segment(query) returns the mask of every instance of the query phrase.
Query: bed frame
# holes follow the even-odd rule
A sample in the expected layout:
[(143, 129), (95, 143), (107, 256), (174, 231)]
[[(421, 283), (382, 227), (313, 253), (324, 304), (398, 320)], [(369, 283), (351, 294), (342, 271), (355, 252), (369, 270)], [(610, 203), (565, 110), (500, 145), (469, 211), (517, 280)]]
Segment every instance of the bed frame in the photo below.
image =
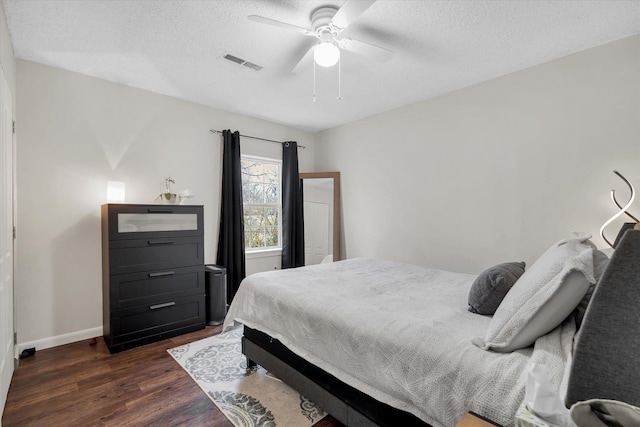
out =
[(247, 357), (249, 365), (259, 364), (287, 384), (291, 386), (304, 396), (317, 404), (339, 421), (348, 426), (430, 426), (412, 414), (391, 407), (348, 385), (297, 355), (290, 350), (279, 341), (261, 332), (245, 326), (242, 341), (242, 351)]
[[(574, 351), (566, 400), (567, 407), (576, 402), (595, 398), (618, 400), (640, 407), (640, 369), (637, 358), (640, 353), (640, 242), (640, 230), (629, 230), (624, 235), (600, 279), (585, 315)], [(350, 427), (395, 426), (430, 426), (413, 415), (389, 406), (348, 385), (321, 369), (298, 356), (277, 340), (259, 331), (245, 327), (242, 342), (242, 350), (250, 365), (259, 364), (302, 394), (319, 405), (336, 419)]]

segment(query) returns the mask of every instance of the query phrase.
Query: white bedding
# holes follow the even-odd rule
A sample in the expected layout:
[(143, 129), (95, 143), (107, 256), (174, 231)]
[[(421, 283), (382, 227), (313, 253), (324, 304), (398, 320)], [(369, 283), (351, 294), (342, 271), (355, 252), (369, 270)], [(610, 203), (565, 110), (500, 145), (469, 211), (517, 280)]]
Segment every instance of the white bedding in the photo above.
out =
[(482, 350), (472, 344), (471, 339), (483, 336), (492, 318), (467, 312), (467, 295), (475, 276), (385, 261), (359, 258), (351, 260), (286, 270), (254, 274), (243, 281), (232, 303), (224, 325), (225, 329), (238, 322), (277, 338), (292, 351), (352, 386), (391, 406), (410, 412), (434, 426), (453, 426), (468, 411), (473, 411), (504, 425), (511, 425), (516, 411), (524, 396), (524, 379), (522, 374), (530, 360), (545, 365), (554, 386), (559, 389), (569, 360), (575, 327), (573, 322), (566, 322), (555, 330), (537, 340), (534, 347), (504, 354)]

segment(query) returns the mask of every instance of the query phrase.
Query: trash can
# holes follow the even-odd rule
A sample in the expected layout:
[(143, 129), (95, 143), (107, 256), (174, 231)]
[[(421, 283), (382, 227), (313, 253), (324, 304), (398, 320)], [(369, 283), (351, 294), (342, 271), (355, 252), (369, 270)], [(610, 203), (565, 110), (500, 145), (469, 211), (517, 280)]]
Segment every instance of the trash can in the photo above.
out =
[(226, 269), (216, 265), (205, 265), (205, 289), (206, 325), (218, 325), (223, 323), (226, 315)]

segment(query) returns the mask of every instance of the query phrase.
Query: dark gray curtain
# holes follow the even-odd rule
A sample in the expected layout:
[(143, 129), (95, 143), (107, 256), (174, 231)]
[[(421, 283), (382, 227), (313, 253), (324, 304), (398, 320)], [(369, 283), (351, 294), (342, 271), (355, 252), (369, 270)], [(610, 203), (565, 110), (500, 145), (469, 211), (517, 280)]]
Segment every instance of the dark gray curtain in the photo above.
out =
[(217, 257), (217, 265), (225, 267), (227, 276), (227, 303), (230, 304), (237, 291), (241, 281), (246, 277), (244, 244), (243, 202), (242, 191), (241, 161), (240, 146), (240, 135), (238, 131), (232, 133), (230, 130), (223, 130), (223, 157), (222, 180), (220, 224)]
[(282, 179), (282, 269), (304, 266), (304, 228), (302, 186), (302, 182), (299, 177), (297, 143), (295, 142), (285, 142), (283, 146)]

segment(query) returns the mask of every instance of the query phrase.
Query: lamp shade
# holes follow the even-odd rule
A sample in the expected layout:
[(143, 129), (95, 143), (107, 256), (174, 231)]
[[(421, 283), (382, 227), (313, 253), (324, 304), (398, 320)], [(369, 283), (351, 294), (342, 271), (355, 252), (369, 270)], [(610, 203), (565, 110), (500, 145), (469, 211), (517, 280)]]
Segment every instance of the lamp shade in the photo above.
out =
[(317, 64), (324, 67), (330, 67), (336, 64), (340, 57), (340, 50), (334, 43), (330, 42), (320, 42), (314, 50), (314, 59)]
[(124, 203), (125, 199), (125, 183), (118, 181), (108, 181), (107, 186), (107, 203)]

